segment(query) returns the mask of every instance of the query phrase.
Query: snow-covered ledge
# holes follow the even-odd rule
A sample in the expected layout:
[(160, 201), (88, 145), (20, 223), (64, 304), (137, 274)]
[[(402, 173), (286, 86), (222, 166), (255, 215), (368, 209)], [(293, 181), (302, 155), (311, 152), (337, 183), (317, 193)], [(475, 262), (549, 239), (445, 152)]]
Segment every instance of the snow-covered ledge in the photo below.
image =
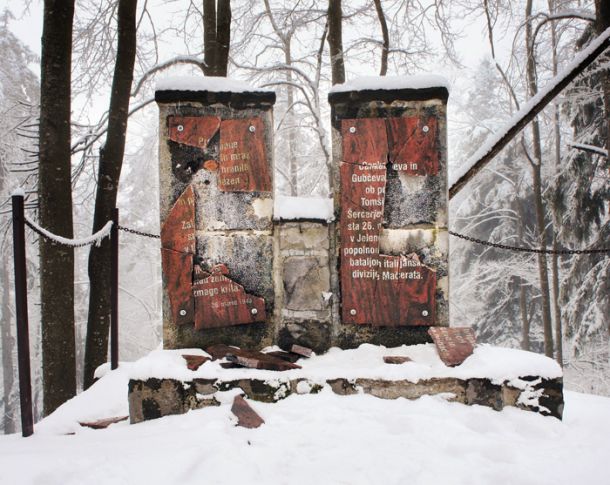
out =
[(310, 220), (330, 222), (334, 219), (334, 210), (333, 199), (328, 198), (312, 197), (276, 196), (274, 203), (274, 220), (294, 221), (295, 220)]
[[(215, 405), (220, 402), (217, 393), (239, 388), (251, 399), (266, 402), (275, 402), (293, 394), (314, 394), (326, 386), (341, 395), (364, 393), (387, 399), (403, 398), (414, 399), (426, 395), (441, 395), (450, 401), (488, 406), (498, 410), (510, 406), (560, 418), (563, 411), (562, 370), (554, 360), (535, 353), (480, 344), (468, 359), (459, 367), (448, 367), (440, 360), (433, 344), (388, 348), (363, 343), (359, 348), (350, 350), (331, 349), (325, 354), (297, 361), (301, 368), (281, 372), (243, 368), (225, 369), (220, 366), (221, 360), (204, 362), (196, 371), (188, 370), (183, 354), (209, 356), (204, 350), (191, 349), (155, 351), (135, 363), (130, 371), (129, 398), (131, 423), (172, 414), (180, 414), (192, 409)], [(384, 363), (383, 356), (409, 357), (410, 361), (398, 365)]]
[(158, 102), (197, 101), (202, 98), (208, 101), (212, 100), (223, 103), (244, 101), (274, 104), (276, 98), (275, 93), (272, 89), (256, 87), (244, 81), (223, 77), (195, 77), (175, 76), (173, 77), (164, 77), (157, 80), (154, 99)]
[(447, 101), (449, 95), (450, 85), (449, 81), (442, 76), (431, 74), (421, 74), (406, 76), (365, 76), (353, 79), (341, 84), (334, 85), (329, 92), (329, 99), (331, 103), (349, 99), (367, 99), (382, 100), (386, 94), (393, 99), (414, 100), (423, 100), (437, 98)]

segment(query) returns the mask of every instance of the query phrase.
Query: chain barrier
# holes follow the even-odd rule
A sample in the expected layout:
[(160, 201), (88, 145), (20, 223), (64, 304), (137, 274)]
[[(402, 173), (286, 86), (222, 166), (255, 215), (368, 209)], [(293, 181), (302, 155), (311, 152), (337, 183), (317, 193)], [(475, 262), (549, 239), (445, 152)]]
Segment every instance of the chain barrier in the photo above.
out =
[(119, 225), (118, 228), (119, 230), (137, 235), (152, 238), (159, 239), (161, 235), (149, 233), (129, 228), (128, 227)]
[(102, 239), (110, 236), (112, 225), (112, 221), (108, 221), (102, 229), (96, 233), (86, 238), (80, 239), (70, 239), (56, 235), (43, 228), (26, 216), (25, 216), (24, 221), (26, 225), (43, 238), (48, 241), (58, 244), (70, 247), (82, 247), (101, 243)]
[[(595, 254), (610, 253), (610, 248), (599, 248), (578, 250), (570, 249), (555, 249), (529, 248), (508, 245), (486, 241), (452, 231), (448, 231), (450, 235), (465, 240), (486, 246), (510, 251), (540, 254), (578, 255), (587, 254)], [(104, 238), (108, 236), (112, 225), (112, 221), (110, 221), (97, 233), (82, 240), (66, 239), (55, 235), (43, 229), (35, 223), (26, 217), (25, 224), (42, 237), (50, 241), (72, 247), (82, 247), (98, 243)], [(161, 235), (146, 232), (119, 225), (118, 229), (122, 231), (136, 235), (155, 239), (159, 239)]]
[(529, 248), (519, 247), (490, 242), (457, 233), (452, 231), (448, 231), (450, 235), (472, 242), (490, 247), (519, 252), (524, 252), (540, 254), (558, 254), (562, 255), (583, 254), (591, 254), (610, 253), (610, 248), (588, 249), (581, 250), (561, 249), (555, 250), (551, 249), (533, 248)]

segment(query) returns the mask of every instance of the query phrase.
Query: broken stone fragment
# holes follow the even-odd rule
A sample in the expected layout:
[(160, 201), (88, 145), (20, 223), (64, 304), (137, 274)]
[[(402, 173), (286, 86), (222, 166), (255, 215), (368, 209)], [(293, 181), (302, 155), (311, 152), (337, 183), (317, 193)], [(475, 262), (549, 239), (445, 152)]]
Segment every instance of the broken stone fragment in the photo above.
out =
[(210, 361), (210, 358), (205, 356), (197, 355), (183, 354), (182, 356), (186, 361), (188, 369), (195, 371), (203, 364), (208, 361)]
[(274, 356), (256, 351), (246, 350), (219, 344), (207, 348), (206, 351), (212, 356), (214, 360), (226, 358), (233, 364), (237, 364), (243, 367), (278, 371), (282, 371), (302, 368), (298, 365)]
[(274, 351), (270, 352), (266, 352), (266, 354), (271, 356), (276, 357), (288, 362), (295, 363), (301, 356), (291, 352), (279, 351)]
[(450, 366), (456, 366), (461, 364), (468, 357), (473, 353), (476, 342), (476, 337), (472, 328), (468, 327), (455, 327), (451, 328), (431, 327), (427, 331), (432, 338), (439, 356), (445, 365)]
[(291, 348), (291, 352), (295, 354), (299, 355), (303, 357), (307, 357), (307, 358), (311, 357), (313, 351), (310, 348), (302, 346), (295, 344), (293, 344)]
[(127, 420), (129, 416), (120, 416), (118, 417), (113, 417), (87, 422), (79, 422), (79, 426), (88, 427), (94, 429), (104, 429), (113, 424)]
[(237, 426), (253, 429), (260, 427), (265, 422), (251, 407), (245, 400), (243, 397), (238, 395), (239, 396), (235, 396), (231, 411), (238, 419)]
[(411, 362), (413, 360), (409, 357), (405, 356), (384, 356), (383, 359), (386, 364), (402, 364), (407, 362)]

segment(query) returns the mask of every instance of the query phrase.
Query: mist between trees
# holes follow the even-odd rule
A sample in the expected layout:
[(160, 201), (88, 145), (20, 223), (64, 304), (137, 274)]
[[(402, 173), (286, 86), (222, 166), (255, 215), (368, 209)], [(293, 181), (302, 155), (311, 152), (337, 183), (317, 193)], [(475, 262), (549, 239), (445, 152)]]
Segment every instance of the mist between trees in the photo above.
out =
[[(153, 102), (155, 78), (166, 75), (225, 75), (249, 81), (252, 85), (275, 88), (275, 179), (279, 194), (326, 197), (329, 193), (330, 123), (326, 96), (330, 85), (362, 75), (400, 75), (442, 71), (451, 75), (454, 86), (449, 103), (450, 164), (457, 168), (584, 47), (609, 26), (608, 2), (598, 1), (367, 1), (187, 1), (78, 1), (31, 2), (28, 11), (2, 12), (0, 38), (0, 218), (3, 408), (2, 430), (13, 433), (18, 427), (10, 227), (10, 192), (18, 186), (26, 189), (26, 210), (50, 231), (65, 237), (88, 235), (100, 228), (117, 200), (125, 226), (158, 233), (157, 168), (157, 111)], [(489, 241), (534, 247), (587, 248), (607, 246), (610, 239), (608, 165), (609, 56), (607, 52), (564, 91), (451, 202), (451, 229)], [(474, 325), (480, 341), (544, 352), (563, 363), (568, 388), (610, 395), (608, 330), (610, 265), (608, 255), (546, 256), (506, 252), (453, 239), (451, 246), (451, 325)], [(36, 416), (47, 414), (92, 380), (95, 367), (106, 360), (108, 350), (107, 247), (72, 250), (46, 244), (29, 232), (28, 273)], [(161, 340), (160, 273), (158, 241), (126, 234), (121, 237), (120, 295), (122, 360), (131, 360), (158, 346)], [(11, 30), (14, 16), (45, 8), (42, 56), (39, 60)], [(478, 44), (480, 59), (469, 58), (472, 45), (460, 40), (467, 32)]]

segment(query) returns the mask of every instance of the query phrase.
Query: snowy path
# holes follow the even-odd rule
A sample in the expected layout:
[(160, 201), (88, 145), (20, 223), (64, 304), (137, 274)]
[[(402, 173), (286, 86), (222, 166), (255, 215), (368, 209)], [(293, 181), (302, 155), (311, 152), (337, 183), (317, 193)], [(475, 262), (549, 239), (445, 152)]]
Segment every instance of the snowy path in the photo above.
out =
[[(41, 425), (34, 437), (24, 439), (16, 435), (0, 438), (0, 484), (147, 484), (343, 484), (537, 484), (563, 484), (586, 483), (590, 485), (608, 483), (607, 462), (610, 451), (610, 399), (567, 392), (564, 422), (515, 409), (496, 412), (488, 408), (448, 403), (439, 398), (426, 397), (415, 401), (404, 400), (386, 401), (364, 395), (343, 397), (324, 390), (320, 395), (292, 396), (276, 404), (252, 403), (267, 423), (257, 430), (235, 428), (228, 404), (131, 426), (124, 422), (101, 431), (80, 428), (75, 436), (51, 435), (52, 426)], [(111, 387), (116, 388), (123, 379), (115, 378)], [(90, 399), (82, 395), (74, 401)]]

